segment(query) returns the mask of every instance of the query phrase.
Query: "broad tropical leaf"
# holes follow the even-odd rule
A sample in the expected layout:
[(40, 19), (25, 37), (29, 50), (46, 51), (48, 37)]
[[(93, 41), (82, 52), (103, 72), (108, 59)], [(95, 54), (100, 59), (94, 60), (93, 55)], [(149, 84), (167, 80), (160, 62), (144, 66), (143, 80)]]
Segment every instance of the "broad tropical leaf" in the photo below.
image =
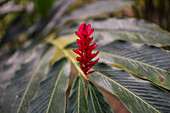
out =
[(110, 106), (107, 102), (107, 101), (100, 91), (93, 83), (89, 81), (87, 85), (88, 85), (88, 92), (87, 97), (88, 103), (89, 113), (113, 113), (113, 112)]
[(101, 87), (102, 87), (107, 91), (108, 91), (113, 94), (117, 95), (124, 104), (131, 112), (136, 113), (142, 112), (145, 113), (159, 113), (159, 111), (154, 108), (146, 102), (136, 95), (118, 83), (112, 79), (103, 74), (99, 72), (97, 72), (92, 74), (91, 75), (92, 79)]
[[(165, 45), (170, 45), (170, 33), (162, 29), (158, 26), (154, 24), (146, 22), (142, 20), (131, 19), (125, 18), (121, 19), (111, 18), (112, 19), (96, 20), (91, 20), (86, 23), (90, 23), (95, 30), (94, 35), (92, 35), (96, 38), (96, 42), (100, 45), (104, 45), (109, 43), (114, 40), (119, 39), (125, 40), (137, 43), (142, 43), (154, 45), (158, 46)], [(71, 33), (75, 31), (78, 26), (74, 26), (61, 31), (60, 33), (62, 34)]]
[(40, 84), (38, 91), (36, 95), (33, 99), (30, 104), (30, 107), (29, 112), (34, 113), (38, 112), (45, 113), (52, 113), (54, 112), (59, 113), (63, 113), (65, 112), (66, 100), (66, 92), (68, 85), (68, 78), (70, 71), (70, 64), (66, 58), (63, 58), (53, 64), (46, 76), (46, 77)]
[[(104, 63), (100, 63), (93, 68), (101, 71), (100, 72), (103, 74), (107, 77), (115, 81), (135, 94), (141, 98), (149, 104), (154, 107), (158, 110), (163, 113), (167, 112), (168, 113), (170, 110), (170, 98), (169, 93), (163, 90), (162, 90), (149, 82), (144, 80), (141, 80), (124, 71), (105, 64)], [(124, 101), (129, 101), (128, 97), (127, 100), (122, 101), (124, 104)]]
[(131, 6), (133, 3), (133, 2), (129, 0), (130, 1), (120, 0), (108, 0), (102, 1), (104, 0), (99, 0), (96, 2), (94, 2), (86, 5), (74, 11), (67, 15), (63, 16), (63, 18), (61, 20), (60, 24), (57, 26), (60, 26), (67, 22), (67, 21), (79, 19), (85, 19), (90, 17), (94, 17), (99, 15), (108, 13), (117, 11), (125, 7)]
[(36, 92), (40, 82), (45, 75), (48, 70), (49, 64), (50, 59), (51, 61), (52, 56), (51, 56), (54, 52), (54, 48), (52, 48), (48, 50), (42, 58), (36, 67), (32, 75), (30, 81), (29, 79), (29, 83), (28, 83), (26, 88), (24, 92), (24, 95), (22, 97), (22, 101), (21, 99), (20, 105), (18, 109), (18, 113), (20, 113), (27, 112), (30, 101), (32, 99)]
[(114, 19), (109, 19), (98, 21), (92, 21), (88, 23), (92, 23), (92, 25), (93, 25), (97, 32), (96, 31), (95, 37), (101, 38), (100, 43), (107, 40), (102, 40), (107, 38), (108, 39), (107, 42), (108, 42), (114, 39), (120, 39), (129, 41), (138, 43), (142, 43), (154, 45), (160, 46), (161, 45), (170, 45), (170, 33), (162, 29), (157, 25), (152, 23), (149, 23), (143, 20), (129, 19), (128, 18), (122, 19), (116, 19), (112, 18)]
[[(169, 113), (170, 109), (170, 98), (169, 94), (170, 88), (170, 52), (164, 50), (156, 47), (168, 47), (170, 44), (170, 33), (162, 29), (157, 25), (146, 22), (142, 20), (122, 18), (115, 18), (103, 19), (109, 15), (106, 14), (112, 13), (126, 7), (133, 5), (134, 1), (124, 0), (89, 0), (92, 2), (76, 9), (76, 3), (83, 1), (78, 0), (74, 3), (75, 0), (48, 0), (50, 1), (40, 0), (29, 1), (15, 0), (11, 1), (7, 0), (0, 0), (1, 17), (0, 27), (1, 31), (0, 36), (2, 39), (0, 46), (8, 47), (7, 43), (17, 38), (22, 41), (28, 39), (32, 39), (27, 42), (8, 59), (5, 63), (1, 63), (2, 59), (0, 61), (0, 113), (38, 113), (66, 113), (113, 113), (113, 111), (121, 110), (126, 112), (139, 113), (154, 113), (165, 112)], [(99, 64), (92, 69), (100, 70), (92, 74), (86, 76), (86, 70), (94, 63), (87, 60), (94, 55), (87, 54), (87, 42), (84, 40), (78, 44), (83, 46), (81, 60), (85, 68), (81, 65), (76, 61), (76, 55), (71, 51), (74, 46), (74, 42), (78, 37), (72, 36), (77, 27), (79, 20), (84, 20), (95, 29), (94, 36), (95, 41), (99, 46), (100, 54), (96, 57), (100, 57)], [(78, 30), (80, 31), (88, 31), (85, 33), (81, 32), (87, 37), (89, 27)], [(37, 14), (36, 9), (40, 12), (45, 15)], [(0, 50), (0, 57), (4, 56)], [(90, 18), (96, 19), (87, 21)], [(69, 7), (73, 4), (73, 7)]]
[[(103, 62), (111, 64), (113, 66), (119, 67), (134, 73), (138, 76), (144, 79), (146, 79), (160, 86), (169, 90), (170, 88), (170, 83), (168, 82), (170, 79), (170, 56), (170, 52), (154, 46), (150, 46), (145, 44), (138, 44), (132, 43), (125, 41), (120, 40), (116, 40), (116, 41), (110, 43), (99, 47), (98, 51), (99, 50), (101, 51), (99, 56), (100, 58), (100, 62)], [(75, 45), (73, 42), (72, 44), (67, 47), (75, 47)]]
[[(5, 92), (1, 98), (5, 98), (0, 102), (5, 103), (8, 105), (2, 106), (2, 113), (4, 109), (9, 108), (6, 112), (16, 112), (19, 107), (19, 109), (20, 110), (27, 111), (30, 99), (34, 96), (35, 93), (40, 80), (41, 80), (44, 75), (45, 74), (48, 67), (48, 63), (51, 57), (50, 56), (53, 52), (53, 51), (50, 44), (42, 44), (44, 45), (39, 45), (26, 60), (22, 62), (19, 60), (14, 63), (21, 63), (21, 64), (17, 67), (14, 67), (15, 71), (12, 73), (11, 73), (10, 77), (12, 77), (7, 88), (4, 92)], [(5, 77), (5, 74), (7, 75), (9, 74), (4, 73), (3, 73)], [(39, 70), (40, 68), (44, 70)], [(21, 103), (22, 103), (21, 106), (19, 106), (20, 104)], [(7, 70), (9, 69), (6, 66)], [(12, 57), (15, 58), (17, 57)], [(24, 108), (23, 106), (24, 104)]]
[(72, 86), (71, 92), (67, 103), (67, 109), (66, 113), (89, 113), (88, 111), (87, 102), (85, 96), (85, 87), (83, 81), (84, 80), (80, 77), (77, 77), (77, 78), (74, 82)]
[(153, 46), (151, 46), (140, 44), (134, 44), (129, 42), (123, 41), (115, 41), (108, 44), (100, 47), (101, 52), (100, 56), (101, 60), (99, 61), (104, 62), (106, 62), (114, 66), (117, 64), (122, 65), (119, 67), (124, 67), (130, 71), (134, 73), (138, 76), (144, 79), (146, 79), (160, 86), (169, 90), (170, 88), (170, 82), (169, 84), (170, 78), (170, 52)]

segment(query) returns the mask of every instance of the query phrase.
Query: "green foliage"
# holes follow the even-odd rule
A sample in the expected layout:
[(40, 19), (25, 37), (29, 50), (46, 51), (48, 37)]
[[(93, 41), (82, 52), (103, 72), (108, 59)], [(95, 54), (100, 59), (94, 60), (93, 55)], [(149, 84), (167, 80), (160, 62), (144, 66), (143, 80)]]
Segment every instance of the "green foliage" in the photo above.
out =
[[(74, 0), (52, 0), (48, 1), (42, 0), (36, 0), (34, 4), (37, 10), (41, 13), (45, 15), (45, 17), (36, 19), (39, 20), (21, 31), (23, 32), (18, 31), (22, 28), (23, 24), (15, 27), (16, 37), (18, 37), (23, 34), (27, 37), (34, 38), (29, 40), (11, 56), (8, 59), (0, 68), (0, 112), (5, 113), (24, 113), (28, 112), (33, 113), (39, 112), (44, 113), (108, 113), (118, 112), (149, 113), (170, 112), (170, 98), (169, 94), (170, 88), (170, 52), (161, 48), (161, 47), (170, 45), (170, 33), (162, 29), (157, 25), (140, 20), (125, 18), (120, 19), (116, 18), (104, 19), (93, 19), (94, 17), (111, 12), (119, 10), (124, 7), (131, 6), (133, 2), (121, 0), (117, 0), (97, 1), (79, 8), (69, 13), (65, 13), (66, 9), (68, 9), (73, 1)], [(99, 45), (98, 49), (101, 53), (97, 56), (100, 58), (99, 63), (92, 68), (98, 71), (88, 76), (85, 76), (76, 60), (76, 55), (72, 51), (73, 48), (77, 47), (75, 42), (77, 37), (73, 36), (80, 23), (77, 21), (82, 19), (91, 24), (95, 31), (93, 35), (94, 37), (94, 41)], [(13, 36), (13, 32), (7, 32), (6, 40), (10, 39), (9, 37)], [(10, 29), (15, 29), (12, 25)], [(54, 7), (50, 9), (52, 5)]]
[(34, 113), (38, 112), (45, 113), (51, 113), (53, 112), (64, 113), (66, 104), (66, 96), (65, 96), (68, 85), (68, 77), (70, 70), (70, 65), (66, 58), (64, 58), (54, 63), (47, 74), (45, 78), (40, 84), (39, 89), (37, 93), (33, 99), (30, 104), (30, 107), (29, 112)]
[[(162, 50), (162, 49), (156, 47), (140, 44), (135, 44), (127, 42), (118, 41), (114, 41), (114, 42), (108, 44), (101, 47), (101, 52), (100, 57), (102, 62), (106, 62), (114, 66), (116, 64), (118, 64), (122, 66), (130, 71), (134, 73), (138, 76), (144, 79), (146, 79), (153, 82), (154, 83), (167, 89), (170, 89), (170, 83), (168, 82), (170, 79), (170, 74), (166, 72), (169, 71), (169, 68), (167, 68), (168, 62), (170, 62), (170, 52)], [(161, 82), (160, 78), (160, 76), (163, 80)], [(128, 48), (130, 49), (125, 49)]]
[(102, 113), (113, 113), (112, 109), (111, 108), (107, 102), (105, 98), (97, 87), (91, 82), (89, 82), (88, 85), (88, 92), (87, 96), (89, 111), (91, 113), (97, 113), (95, 112)]
[[(152, 23), (145, 22), (144, 20), (139, 20), (131, 18), (108, 18), (110, 19), (93, 20), (89, 20), (88, 23), (92, 24), (92, 28), (93, 26), (95, 30), (95, 32), (93, 35), (97, 41), (98, 44), (103, 45), (115, 40), (124, 40), (137, 43), (142, 43), (150, 45), (161, 46), (163, 46), (170, 45), (170, 33), (162, 29), (157, 25)], [(76, 30), (76, 28), (79, 26), (75, 26), (70, 28), (69, 27), (66, 29), (61, 31), (61, 34), (65, 33), (71, 33)], [(127, 24), (126, 25), (126, 26), (123, 25)], [(104, 39), (108, 38), (107, 39), (107, 40)]]
[(77, 78), (74, 82), (72, 86), (72, 87), (69, 98), (67, 104), (67, 108), (66, 113), (71, 113), (69, 112), (76, 113), (89, 113), (88, 111), (87, 102), (85, 96), (85, 87), (83, 83), (83, 79), (79, 77), (77, 77)]
[[(93, 80), (108, 91), (118, 96), (127, 108), (133, 112), (140, 112), (144, 107), (148, 107), (146, 103), (143, 100), (145, 100), (149, 105), (150, 103), (149, 107), (150, 107), (152, 111), (154, 109), (153, 107), (157, 108), (156, 109), (161, 111), (168, 112), (170, 108), (166, 107), (165, 108), (166, 104), (165, 100), (170, 101), (169, 95), (170, 94), (153, 85), (148, 81), (145, 81), (135, 77), (127, 72), (117, 68), (115, 68), (111, 66), (104, 63), (99, 63), (93, 68), (101, 71), (97, 73), (92, 75)], [(127, 95), (128, 97), (124, 96)], [(154, 106), (152, 107), (150, 105)], [(142, 100), (141, 99), (139, 98), (142, 98)]]
[[(91, 76), (95, 82), (99, 84), (99, 85), (107, 90), (112, 93), (119, 97), (126, 107), (132, 112), (137, 113), (142, 111), (143, 112), (155, 113), (159, 113), (159, 111), (158, 111), (142, 99), (127, 89), (123, 86), (116, 82), (112, 79), (109, 79), (111, 78), (107, 76), (103, 74), (102, 74), (99, 72), (95, 73), (97, 74), (92, 74)], [(119, 76), (119, 74), (117, 75), (112, 74), (114, 75), (112, 76)]]

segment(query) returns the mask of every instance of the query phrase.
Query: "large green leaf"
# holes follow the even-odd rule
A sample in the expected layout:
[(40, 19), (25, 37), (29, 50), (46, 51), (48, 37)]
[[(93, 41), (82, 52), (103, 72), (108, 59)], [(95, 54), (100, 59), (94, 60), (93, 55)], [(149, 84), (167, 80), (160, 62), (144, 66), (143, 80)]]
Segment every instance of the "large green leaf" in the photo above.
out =
[[(91, 20), (86, 22), (89, 23), (90, 23), (95, 30), (94, 35), (93, 33), (94, 38), (99, 45), (104, 45), (109, 43), (114, 40), (119, 39), (125, 40), (137, 43), (142, 43), (154, 45), (158, 46), (165, 45), (170, 45), (170, 33), (160, 28), (158, 25), (146, 22), (142, 20), (133, 19), (125, 18), (121, 19), (111, 18), (110, 19), (96, 20)], [(76, 26), (65, 29), (61, 31), (61, 34), (72, 33), (78, 28), (78, 25)]]
[[(101, 37), (100, 38), (100, 43), (104, 43), (102, 42), (105, 41), (110, 42), (111, 40), (120, 39), (138, 43), (143, 43), (155, 45), (161, 46), (159, 45), (170, 45), (170, 33), (160, 28), (158, 25), (144, 21), (145, 20), (129, 19), (128, 18), (122, 19), (116, 19), (112, 18), (114, 19), (110, 19), (98, 21), (94, 21), (88, 22), (92, 24), (96, 31), (95, 36), (97, 38)], [(109, 40), (104, 40), (107, 38)]]
[(136, 113), (141, 113), (139, 112), (148, 113), (159, 113), (159, 111), (158, 111), (146, 102), (136, 95), (118, 83), (112, 79), (103, 74), (99, 72), (97, 72), (92, 74), (91, 75), (92, 79), (101, 87), (113, 94), (117, 95), (124, 104), (131, 112)]
[(20, 113), (27, 112), (29, 104), (30, 101), (35, 94), (39, 85), (40, 82), (45, 75), (48, 69), (49, 65), (49, 64), (50, 59), (51, 61), (52, 55), (54, 52), (54, 48), (51, 49), (45, 53), (44, 57), (42, 58), (36, 67), (32, 75), (31, 79), (30, 79), (28, 84), (24, 92), (24, 95), (22, 97), (22, 101), (21, 99), (20, 105), (18, 109), (18, 113)]
[(99, 50), (101, 50), (99, 57), (101, 58), (100, 61), (102, 62), (106, 62), (114, 66), (115, 64), (119, 64), (124, 67), (130, 71), (134, 73), (138, 76), (153, 82), (154, 83), (164, 88), (169, 89), (170, 89), (170, 82), (169, 84), (170, 78), (170, 69), (169, 71), (170, 63), (170, 52), (153, 46), (151, 46), (140, 44), (134, 44), (129, 42), (123, 41), (115, 41), (108, 44), (100, 47)]
[[(14, 60), (14, 64), (19, 63), (18, 66), (16, 65), (13, 66), (12, 70), (9, 71), (9, 73), (7, 73), (8, 67), (4, 68), (4, 71), (3, 76), (7, 76), (5, 75), (12, 77), (7, 88), (1, 98), (1, 103), (4, 103), (1, 110), (2, 110), (2, 112), (7, 108), (6, 112), (16, 112), (18, 108), (19, 108), (19, 110), (27, 111), (30, 99), (32, 98), (35, 93), (36, 90), (39, 82), (41, 80), (45, 73), (48, 67), (48, 63), (51, 57), (50, 56), (53, 52), (50, 44), (42, 44), (37, 47), (28, 58), (22, 61), (19, 61), (23, 59), (19, 59), (17, 62), (17, 60), (13, 59)], [(44, 70), (39, 70), (40, 68)], [(21, 102), (21, 106), (19, 107), (19, 106)], [(16, 58), (16, 59), (18, 58), (14, 57), (12, 58)], [(7, 75), (10, 74), (12, 75)]]
[(82, 78), (78, 77), (77, 78), (76, 80), (75, 80), (73, 85), (71, 91), (67, 104), (67, 109), (66, 113), (88, 113), (87, 100), (86, 102), (85, 93), (85, 89)]
[(90, 17), (94, 17), (99, 15), (108, 13), (117, 11), (125, 7), (131, 6), (133, 3), (133, 2), (129, 0), (130, 1), (126, 0), (127, 1), (123, 0), (108, 0), (102, 1), (104, 0), (98, 0), (98, 1), (88, 4), (72, 12), (67, 15), (63, 16), (59, 25), (57, 26), (61, 26), (62, 25), (66, 22), (72, 20), (81, 19), (85, 19)]
[(65, 112), (66, 100), (66, 92), (68, 85), (68, 78), (70, 71), (70, 64), (66, 58), (63, 58), (53, 64), (46, 76), (46, 77), (40, 84), (39, 89), (36, 95), (33, 99), (30, 104), (30, 107), (29, 112), (34, 113), (38, 112), (43, 113), (52, 113), (54, 112), (59, 113), (63, 113)]
[[(93, 68), (99, 70), (100, 72), (110, 79), (114, 80), (115, 81), (135, 94), (140, 97), (158, 110), (163, 113), (170, 111), (170, 98), (169, 93), (159, 88), (147, 81), (141, 80), (124, 71), (105, 64), (103, 63), (99, 63)], [(127, 103), (123, 101), (129, 101), (129, 99), (128, 98), (122, 99), (122, 102), (125, 103)], [(100, 86), (101, 85), (100, 82), (99, 82)], [(97, 80), (96, 82), (98, 83)], [(120, 96), (119, 94), (118, 96)]]
[(107, 102), (107, 101), (100, 91), (93, 83), (89, 81), (87, 85), (88, 85), (88, 92), (87, 97), (88, 103), (89, 113), (113, 113), (113, 112), (110, 106)]

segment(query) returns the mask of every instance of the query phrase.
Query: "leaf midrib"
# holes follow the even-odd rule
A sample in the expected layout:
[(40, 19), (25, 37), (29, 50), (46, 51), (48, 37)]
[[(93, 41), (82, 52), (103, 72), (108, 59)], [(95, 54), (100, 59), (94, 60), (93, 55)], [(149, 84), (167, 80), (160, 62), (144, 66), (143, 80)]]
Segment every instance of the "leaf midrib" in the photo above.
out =
[(95, 113), (96, 113), (96, 108), (94, 104), (93, 98), (91, 97), (93, 97), (92, 94), (93, 92), (95, 97), (97, 102), (101, 112), (102, 110), (97, 97), (96, 98), (96, 94), (95, 94), (93, 89), (89, 83), (90, 93), (90, 94), (93, 106), (95, 110)]
[(82, 78), (79, 78), (79, 82), (78, 89), (78, 113), (81, 111), (79, 111), (79, 107), (80, 95), (80, 79)]
[(166, 73), (169, 72), (169, 71), (159, 68), (149, 64), (142, 62), (129, 58), (122, 56), (110, 53), (102, 51), (99, 51), (105, 54), (107, 54), (111, 56), (114, 56), (119, 58), (119, 57), (123, 59), (125, 59), (129, 61), (137, 62), (137, 63), (141, 64), (154, 68), (158, 70), (160, 70)]
[[(43, 62), (45, 59), (44, 59), (47, 54), (52, 50), (52, 48), (47, 51), (49, 52), (46, 52), (43, 56), (43, 57), (40, 61), (38, 65), (37, 65), (35, 70), (34, 71), (30, 80), (24, 92), (24, 94), (20, 103), (17, 113), (19, 113), (21, 109), (23, 102), (28, 91), (31, 84), (32, 83), (35, 76), (37, 72), (41, 66)], [(47, 70), (46, 71), (47, 73)]]
[[(154, 109), (156, 112), (161, 113), (156, 109), (138, 96), (134, 94), (133, 92), (131, 92), (131, 91), (121, 85), (112, 79), (101, 73), (101, 72), (97, 71), (96, 73), (100, 74), (101, 76), (103, 76), (108, 79), (123, 89), (130, 93), (131, 94), (135, 97), (142, 101), (143, 103), (145, 103), (146, 105), (150, 106), (151, 108)], [(132, 112), (130, 109), (128, 109), (128, 107), (126, 108)], [(109, 91), (111, 94), (112, 92)], [(102, 87), (102, 86), (101, 87)], [(105, 89), (106, 90), (106, 89)], [(108, 91), (108, 90), (107, 90)], [(116, 94), (115, 94), (116, 95)]]
[(58, 75), (57, 79), (54, 86), (50, 99), (47, 109), (46, 113), (48, 113), (52, 102), (53, 96), (54, 98), (54, 93), (55, 93), (58, 82), (62, 74), (65, 63), (66, 64), (65, 60), (60, 69), (60, 71)]

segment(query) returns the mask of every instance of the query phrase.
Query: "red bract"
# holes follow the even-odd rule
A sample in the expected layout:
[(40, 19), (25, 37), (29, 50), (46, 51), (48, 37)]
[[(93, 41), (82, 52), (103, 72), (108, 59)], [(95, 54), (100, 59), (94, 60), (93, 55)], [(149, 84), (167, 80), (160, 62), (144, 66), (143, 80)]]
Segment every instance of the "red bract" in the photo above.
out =
[(77, 45), (80, 47), (77, 49), (73, 49), (74, 52), (80, 56), (76, 59), (80, 62), (80, 66), (85, 75), (87, 75), (96, 71), (98, 70), (94, 70), (90, 71), (89, 70), (92, 66), (98, 62), (99, 58), (96, 60), (93, 61), (91, 60), (99, 54), (99, 51), (95, 52), (97, 53), (92, 53), (92, 51), (96, 48), (98, 47), (96, 46), (99, 46), (94, 43), (90, 45), (91, 41), (92, 43), (93, 37), (90, 37), (90, 36), (94, 31), (94, 29), (90, 27), (92, 26), (90, 24), (86, 25), (85, 21), (83, 24), (81, 24), (77, 31), (74, 33), (81, 39), (77, 39)]

